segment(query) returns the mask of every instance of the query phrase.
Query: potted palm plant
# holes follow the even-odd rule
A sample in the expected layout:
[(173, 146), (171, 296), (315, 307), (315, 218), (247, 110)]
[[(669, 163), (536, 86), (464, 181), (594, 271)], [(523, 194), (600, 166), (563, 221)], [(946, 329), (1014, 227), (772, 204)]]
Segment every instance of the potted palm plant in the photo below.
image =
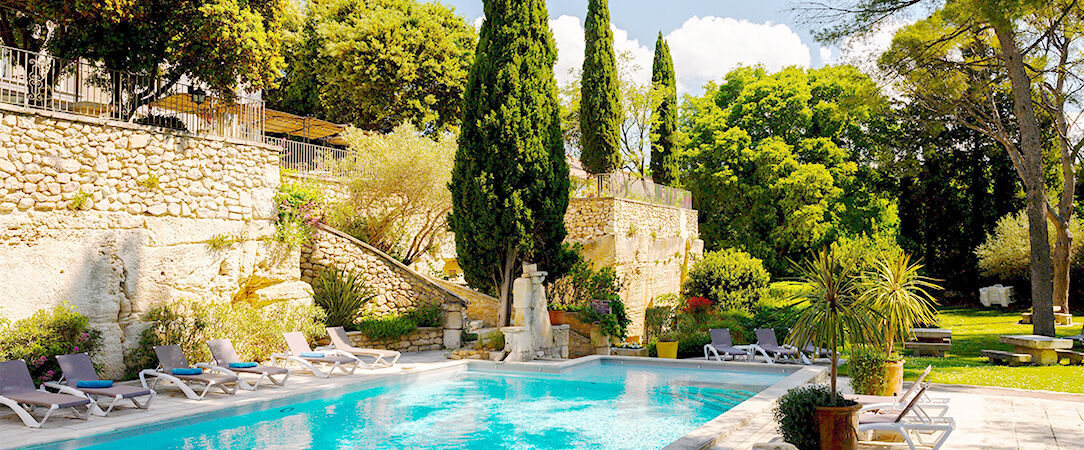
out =
[(806, 348), (810, 343), (829, 350), (831, 359), (829, 404), (817, 405), (814, 415), (819, 431), (821, 449), (855, 449), (857, 444), (857, 413), (860, 407), (857, 403), (839, 398), (837, 386), (839, 349), (845, 344), (856, 345), (871, 344), (880, 345), (882, 340), (877, 326), (881, 315), (869, 307), (869, 303), (860, 301), (855, 285), (854, 265), (844, 262), (832, 249), (825, 247), (801, 264), (793, 263), (798, 274), (797, 280), (790, 283), (794, 286), (792, 297), (798, 310), (797, 319), (787, 339), (788, 343), (799, 348)]
[(858, 392), (864, 394), (892, 396), (902, 393), (903, 369), (904, 361), (895, 351), (895, 344), (907, 337), (913, 336), (915, 324), (936, 323), (936, 302), (929, 291), (942, 289), (933, 280), (920, 274), (923, 264), (911, 263), (909, 255), (901, 253), (898, 257), (877, 261), (873, 270), (866, 272), (858, 283), (862, 303), (881, 314), (879, 326), (882, 332), (887, 359), (884, 383), (872, 383), (871, 386), (884, 386), (881, 392)]

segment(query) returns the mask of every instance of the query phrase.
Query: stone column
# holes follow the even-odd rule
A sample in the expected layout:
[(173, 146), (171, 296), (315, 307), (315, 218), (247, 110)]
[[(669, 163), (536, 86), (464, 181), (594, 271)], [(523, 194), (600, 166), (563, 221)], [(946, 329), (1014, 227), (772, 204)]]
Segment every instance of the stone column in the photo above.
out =
[(446, 301), (442, 306), (444, 310), (443, 337), (443, 344), (444, 348), (451, 350), (457, 349), (461, 347), (462, 330), (464, 322), (463, 317), (462, 305), (457, 302)]

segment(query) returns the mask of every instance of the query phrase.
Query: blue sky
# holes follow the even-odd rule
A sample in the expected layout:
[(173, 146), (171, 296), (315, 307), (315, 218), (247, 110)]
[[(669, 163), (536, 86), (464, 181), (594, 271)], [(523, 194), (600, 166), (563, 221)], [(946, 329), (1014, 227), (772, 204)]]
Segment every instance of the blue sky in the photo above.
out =
[[(615, 29), (615, 49), (628, 52), (640, 67), (639, 78), (648, 78), (655, 39), (659, 30), (666, 36), (674, 58), (680, 92), (697, 94), (705, 82), (718, 79), (735, 66), (761, 64), (772, 70), (791, 65), (818, 67), (839, 57), (838, 48), (823, 46), (813, 39), (809, 25), (801, 24), (790, 10), (796, 4), (794, 0), (610, 0), (611, 23)], [(548, 0), (547, 4), (555, 39), (558, 45), (559, 58), (555, 72), (560, 83), (568, 79), (567, 71), (582, 64), (582, 25), (587, 6), (587, 0)], [(439, 0), (443, 4), (454, 7), (458, 13), (474, 24), (483, 14), (482, 0)]]

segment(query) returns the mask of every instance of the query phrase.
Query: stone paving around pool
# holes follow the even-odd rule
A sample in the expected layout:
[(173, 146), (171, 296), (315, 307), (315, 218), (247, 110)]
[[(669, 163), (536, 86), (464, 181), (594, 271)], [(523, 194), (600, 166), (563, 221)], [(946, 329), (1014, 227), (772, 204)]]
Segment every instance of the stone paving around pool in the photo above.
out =
[[(929, 396), (951, 398), (949, 413), (956, 421), (957, 427), (943, 448), (950, 449), (1084, 449), (1084, 395), (1056, 393), (1000, 388), (933, 384), (929, 389)], [(715, 449), (751, 449), (755, 444), (768, 442), (779, 437), (775, 423), (770, 414), (762, 414), (746, 425), (743, 433), (732, 435), (728, 442), (717, 445)], [(904, 443), (896, 445), (858, 448), (908, 448)], [(846, 386), (850, 382), (840, 381)]]
[[(1084, 395), (969, 386), (931, 385), (930, 396), (950, 398), (950, 414), (957, 420), (957, 429), (944, 447), (950, 449), (1059, 449), (1084, 448)], [(158, 395), (148, 411), (125, 407), (115, 411), (108, 418), (96, 417), (83, 421), (61, 414), (51, 418), (44, 429), (28, 429), (6, 408), (0, 409), (0, 448), (14, 448), (100, 434), (132, 426), (180, 419), (229, 407), (243, 408), (267, 401), (307, 392), (332, 390), (363, 380), (398, 376), (463, 363), (446, 359), (442, 351), (404, 353), (398, 367), (375, 370), (359, 369), (354, 376), (334, 376), (328, 379), (314, 377), (302, 372), (293, 374), (285, 387), (263, 386), (256, 392), (242, 391), (237, 396), (211, 395), (204, 402), (185, 399), (175, 387), (160, 386)], [(737, 428), (713, 448), (723, 449), (749, 449), (758, 443), (765, 443), (778, 438), (776, 425), (768, 411), (755, 416)], [(850, 385), (844, 378), (842, 386)]]

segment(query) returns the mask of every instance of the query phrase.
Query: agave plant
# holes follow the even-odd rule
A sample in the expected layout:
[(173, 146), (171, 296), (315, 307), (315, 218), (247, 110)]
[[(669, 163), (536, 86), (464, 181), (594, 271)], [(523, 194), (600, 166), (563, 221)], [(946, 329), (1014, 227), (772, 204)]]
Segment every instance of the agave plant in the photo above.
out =
[(327, 313), (325, 324), (332, 327), (353, 325), (362, 307), (376, 297), (363, 283), (359, 276), (355, 272), (332, 268), (328, 268), (319, 272), (314, 284), (314, 302)]
[(831, 391), (837, 393), (838, 361), (839, 348), (844, 345), (881, 345), (883, 340), (878, 328), (881, 318), (878, 312), (870, 308), (868, 303), (861, 301), (856, 288), (856, 277), (854, 265), (844, 262), (830, 247), (825, 247), (800, 264), (792, 261), (798, 274), (797, 279), (789, 284), (794, 286), (792, 297), (796, 305), (805, 304), (797, 313), (797, 319), (788, 338), (788, 343), (802, 349), (811, 344), (830, 350), (831, 362)]
[(923, 264), (911, 263), (910, 256), (902, 254), (893, 260), (883, 260), (876, 263), (874, 269), (864, 274), (858, 284), (861, 302), (881, 314), (880, 328), (883, 332), (887, 353), (892, 354), (896, 342), (913, 334), (912, 330), (916, 324), (928, 324), (936, 321), (935, 300), (928, 291), (943, 289), (935, 283), (937, 280), (920, 275)]

